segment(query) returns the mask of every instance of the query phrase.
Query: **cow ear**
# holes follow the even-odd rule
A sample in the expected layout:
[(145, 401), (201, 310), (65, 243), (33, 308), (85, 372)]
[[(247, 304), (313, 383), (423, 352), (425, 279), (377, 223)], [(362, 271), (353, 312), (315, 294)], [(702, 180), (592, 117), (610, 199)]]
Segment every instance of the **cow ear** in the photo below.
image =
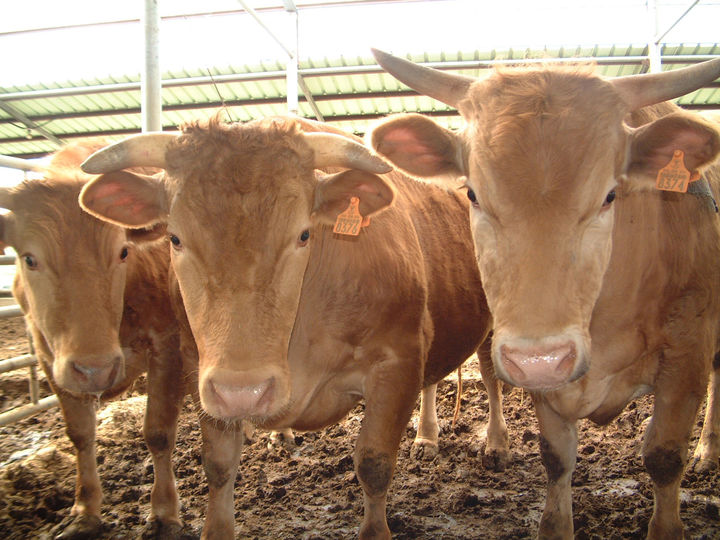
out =
[(390, 206), (394, 199), (395, 193), (393, 187), (377, 175), (359, 170), (349, 170), (326, 176), (318, 172), (319, 181), (315, 194), (315, 204), (312, 214), (325, 224), (334, 224), (339, 214), (348, 208), (352, 197), (357, 197), (359, 201), (359, 212), (364, 217), (368, 217)]
[(376, 152), (410, 175), (427, 178), (449, 175), (456, 178), (465, 174), (461, 139), (457, 134), (438, 125), (433, 121), (419, 114), (403, 114), (391, 117), (377, 124), (367, 136), (368, 143)]
[(713, 162), (720, 152), (720, 132), (713, 124), (691, 114), (685, 113), (675, 113), (661, 118), (632, 132), (629, 158), (628, 175), (635, 178), (640, 177), (640, 183), (647, 188), (654, 186), (659, 170), (668, 165), (677, 150), (683, 151), (684, 165), (694, 177), (705, 167)]
[(166, 220), (168, 212), (165, 186), (161, 178), (123, 171), (118, 171), (101, 175), (86, 184), (80, 193), (79, 200), (81, 206), (84, 210), (98, 218), (127, 228), (144, 228)]

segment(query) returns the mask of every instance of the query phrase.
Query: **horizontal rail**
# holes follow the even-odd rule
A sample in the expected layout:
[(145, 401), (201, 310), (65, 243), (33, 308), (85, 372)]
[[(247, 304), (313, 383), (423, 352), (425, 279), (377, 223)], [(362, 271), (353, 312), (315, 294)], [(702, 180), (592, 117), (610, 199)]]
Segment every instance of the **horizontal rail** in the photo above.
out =
[(12, 168), (27, 171), (42, 171), (43, 167), (31, 161), (19, 158), (4, 155), (0, 155), (0, 167)]
[(0, 374), (4, 373), (25, 367), (34, 366), (37, 362), (37, 358), (33, 355), (29, 354), (25, 354), (20, 356), (0, 361)]
[(15, 264), (16, 258), (14, 255), (0, 255), (0, 265), (10, 265)]
[(0, 427), (4, 426), (29, 417), (37, 413), (54, 407), (59, 405), (59, 401), (56, 395), (52, 395), (41, 399), (37, 403), (20, 406), (3, 413), (0, 413)]
[(0, 307), (0, 319), (10, 318), (24, 315), (21, 309), (18, 305), (11, 305), (7, 306)]

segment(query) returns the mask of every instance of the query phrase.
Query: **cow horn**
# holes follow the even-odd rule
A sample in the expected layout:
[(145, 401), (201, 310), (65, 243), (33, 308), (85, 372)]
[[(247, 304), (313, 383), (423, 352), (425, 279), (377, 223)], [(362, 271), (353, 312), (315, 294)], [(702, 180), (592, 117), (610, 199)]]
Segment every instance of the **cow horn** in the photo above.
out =
[(136, 135), (108, 146), (94, 153), (83, 162), (81, 167), (84, 172), (91, 174), (99, 174), (116, 171), (132, 167), (151, 167), (166, 168), (165, 153), (168, 145), (178, 137), (177, 133), (154, 132)]
[(688, 67), (660, 73), (634, 75), (616, 78), (609, 80), (628, 106), (631, 112), (643, 107), (679, 97), (691, 92), (716, 79), (720, 74), (720, 57)]
[(370, 49), (381, 67), (400, 81), (420, 93), (434, 98), (452, 107), (457, 108), (458, 103), (464, 98), (470, 85), (474, 82), (474, 78), (444, 72), (416, 64), (376, 49)]
[(361, 170), (378, 174), (390, 172), (393, 168), (380, 158), (370, 153), (368, 149), (361, 144), (339, 135), (328, 133), (306, 133), (305, 140), (315, 153), (314, 168), (335, 167), (341, 167)]

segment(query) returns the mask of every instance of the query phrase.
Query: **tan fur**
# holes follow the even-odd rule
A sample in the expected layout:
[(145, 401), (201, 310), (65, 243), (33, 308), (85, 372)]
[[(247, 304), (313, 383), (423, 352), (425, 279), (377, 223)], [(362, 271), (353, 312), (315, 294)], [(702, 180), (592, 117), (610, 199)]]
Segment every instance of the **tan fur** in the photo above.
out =
[[(247, 417), (265, 428), (317, 429), (340, 420), (361, 399), (365, 400), (365, 417), (355, 451), (356, 472), (365, 494), (365, 516), (360, 529), (360, 538), (388, 538), (384, 501), (395, 464), (398, 445), (420, 390), (442, 379), (476, 350), (491, 328), (472, 248), (467, 219), (467, 203), (463, 194), (415, 182), (398, 173), (377, 177), (369, 173), (325, 177), (313, 169), (313, 157), (302, 132), (328, 129), (319, 124), (291, 119), (273, 119), (241, 125), (193, 124), (166, 151), (167, 175), (163, 184), (170, 215), (158, 215), (173, 239), (172, 264), (199, 353), (199, 389), (204, 409), (222, 422)], [(232, 532), (232, 485), (240, 454), (222, 426), (203, 418), (204, 437), (212, 451), (203, 457), (203, 465), (216, 481), (210, 492), (221, 494), (223, 504), (209, 507), (204, 536), (215, 530)], [(388, 186), (396, 193), (392, 205), (371, 215), (369, 224), (354, 239), (332, 233), (328, 208), (347, 207), (351, 193), (360, 197), (360, 213), (366, 212), (363, 197), (386, 191)], [(93, 193), (113, 192), (123, 185), (111, 172), (97, 180)], [(121, 207), (126, 196), (142, 206), (144, 191), (117, 196)], [(306, 244), (301, 241), (303, 231), (311, 232)], [(93, 196), (83, 203), (94, 209)]]
[[(77, 168), (89, 154), (105, 145), (104, 141), (68, 146), (55, 155), (43, 179), (24, 182), (9, 191), (10, 213), (2, 217), (2, 243), (13, 247), (18, 252), (18, 265), (13, 292), (23, 311), (38, 357), (53, 390), (59, 398), (68, 434), (77, 450), (77, 479), (75, 503), (65, 529), (67, 534), (82, 533), (93, 535), (99, 523), (102, 494), (95, 461), (95, 396), (103, 400), (122, 394), (141, 373), (148, 372), (148, 414), (145, 425), (145, 436), (153, 456), (155, 479), (153, 491), (151, 517), (165, 527), (179, 527), (179, 502), (169, 457), (175, 442), (175, 427), (181, 401), (185, 393), (178, 339), (178, 328), (168, 295), (169, 252), (166, 240), (136, 246), (127, 239), (125, 230), (97, 220), (81, 210), (77, 200), (81, 188), (90, 178)], [(91, 385), (74, 366), (100, 367), (117, 360), (118, 354), (121, 359), (117, 372), (107, 384)], [(28, 257), (34, 257), (38, 268), (30, 269), (25, 262)], [(127, 262), (120, 262), (122, 248), (128, 248)], [(61, 374), (62, 384), (57, 381), (56, 374)]]
[[(610, 83), (585, 70), (574, 71), (546, 68), (503, 70), (471, 85), (459, 107), (468, 124), (453, 152), (463, 152), (468, 188), (478, 204), (470, 212), (477, 257), (494, 322), (493, 357), (497, 373), (511, 382), (523, 384), (522, 374), (512, 367), (519, 358), (538, 381), (527, 380), (527, 386), (538, 391), (532, 394), (544, 443), (540, 446), (548, 472), (548, 498), (540, 526), (540, 538), (571, 538), (573, 534), (570, 485), (577, 444), (575, 420), (587, 417), (604, 424), (616, 416), (631, 398), (649, 391), (656, 395), (654, 416), (645, 437), (644, 460), (655, 485), (655, 510), (649, 527), (648, 538), (680, 537), (683, 531), (678, 512), (678, 489), (688, 443), (696, 411), (705, 392), (712, 357), (718, 347), (718, 319), (720, 315), (720, 221), (707, 197), (656, 191), (653, 177), (676, 149), (683, 149), (690, 172), (707, 167), (720, 150), (717, 128), (670, 104), (661, 104), (627, 115), (626, 107)], [(388, 120), (374, 130), (373, 145), (382, 153), (384, 140), (402, 131), (407, 153), (413, 153), (413, 130), (431, 152), (443, 148), (446, 138), (443, 130), (422, 119), (422, 131), (401, 118)], [(720, 180), (717, 167), (704, 172), (716, 199)], [(603, 202), (613, 188), (617, 199), (609, 205)]]

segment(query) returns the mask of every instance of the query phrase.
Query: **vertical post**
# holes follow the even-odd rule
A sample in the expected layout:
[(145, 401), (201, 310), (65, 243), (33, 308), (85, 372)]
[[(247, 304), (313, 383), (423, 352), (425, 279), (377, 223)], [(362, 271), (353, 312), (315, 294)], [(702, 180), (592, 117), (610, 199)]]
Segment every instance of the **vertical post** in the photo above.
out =
[[(39, 402), (39, 382), (37, 374), (37, 363), (30, 365), (29, 381), (28, 379), (31, 403), (35, 405)], [(36, 351), (35, 350), (32, 335), (29, 331), (26, 331), (30, 354), (37, 359)]]
[(659, 35), (659, 24), (657, 6), (656, 0), (646, 0), (646, 4), (648, 15), (648, 32), (650, 37), (648, 41), (649, 73), (658, 73), (662, 71), (661, 62), (661, 46), (657, 38)]
[(161, 112), (162, 108), (161, 95), (161, 77), (159, 65), (159, 17), (158, 0), (144, 0), (144, 9), (141, 21), (144, 32), (144, 53), (145, 57), (144, 68), (141, 79), (141, 110), (142, 132), (162, 131), (162, 123)]
[(290, 57), (287, 62), (286, 73), (287, 99), (287, 105), (288, 113), (297, 115), (299, 110), (298, 75), (298, 41), (299, 37), (298, 28), (298, 13), (293, 4), (292, 8), (286, 5), (286, 11), (290, 14), (292, 25), (291, 47), (292, 47)]
[(39, 400), (39, 382), (37, 372), (37, 365), (32, 365), (28, 367), (30, 371), (28, 383), (29, 383), (29, 389), (30, 399), (32, 404), (37, 404)]

